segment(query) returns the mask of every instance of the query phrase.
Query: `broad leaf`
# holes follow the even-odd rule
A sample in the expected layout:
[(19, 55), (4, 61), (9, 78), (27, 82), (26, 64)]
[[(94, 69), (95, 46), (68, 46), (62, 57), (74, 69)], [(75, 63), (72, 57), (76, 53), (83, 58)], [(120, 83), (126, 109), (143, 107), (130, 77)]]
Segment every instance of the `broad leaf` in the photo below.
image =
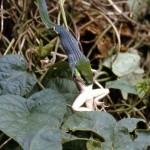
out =
[(64, 133), (59, 129), (53, 129), (49, 127), (44, 127), (46, 128), (42, 128), (35, 136), (32, 141), (31, 145), (30, 150), (61, 150), (62, 148), (62, 143), (63, 139), (67, 141), (68, 140), (72, 139), (74, 137), (66, 133)]
[(102, 150), (102, 144), (99, 142), (92, 141), (88, 141), (86, 145), (87, 145), (87, 149), (90, 150)]
[(144, 97), (148, 92), (150, 89), (150, 78), (146, 78), (148, 79), (138, 80), (136, 86), (136, 87), (138, 94), (140, 98)]
[[(115, 125), (114, 130), (114, 138), (115, 136), (113, 143), (114, 141), (114, 146), (115, 150), (129, 150), (127, 149), (135, 150), (134, 147), (136, 147), (137, 143), (136, 140), (137, 142), (136, 132), (134, 136), (134, 133), (138, 127), (138, 123), (144, 124), (142, 125), (145, 127), (144, 121), (141, 119), (131, 118), (127, 118), (129, 119), (123, 119), (121, 120)], [(147, 131), (147, 134), (143, 140), (141, 142), (144, 144), (140, 146), (140, 150), (145, 148), (147, 148), (148, 144), (145, 140), (145, 139), (149, 138), (149, 142), (150, 140), (150, 133), (149, 136)], [(137, 138), (141, 138), (140, 136)]]
[[(150, 7), (150, 1), (148, 0), (128, 0), (128, 2), (129, 8), (132, 13), (133, 17), (132, 15), (133, 19), (137, 20), (142, 19), (143, 19), (146, 12), (148, 13), (149, 5)], [(143, 10), (147, 10), (147, 11), (143, 12)]]
[(131, 132), (138, 128), (137, 125), (139, 123), (141, 123), (143, 126), (143, 128), (147, 127), (144, 125), (146, 125), (144, 120), (143, 119), (129, 118), (125, 118), (119, 121), (118, 122), (115, 127), (115, 131), (116, 133), (118, 129), (124, 128), (128, 130), (128, 132)]
[(65, 149), (73, 150), (82, 149), (86, 148), (90, 150), (91, 148), (95, 149), (99, 149), (101, 146), (101, 142), (95, 140), (89, 139), (83, 138), (85, 139), (78, 138), (70, 134), (65, 133), (59, 129), (53, 129), (49, 127), (44, 127), (36, 134), (32, 141), (31, 145), (30, 150), (62, 150), (62, 148)]
[[(104, 61), (104, 66), (109, 67), (109, 68), (112, 67), (112, 68), (113, 73), (119, 77), (127, 75), (131, 73), (135, 73), (140, 74), (144, 72), (143, 69), (140, 68), (140, 56), (136, 54), (129, 53), (125, 52), (127, 53), (119, 53), (117, 57), (113, 63), (113, 61), (115, 57), (113, 54), (113, 56), (109, 58)], [(112, 63), (112, 66), (111, 65)]]
[(59, 61), (61, 62), (58, 62), (51, 66), (48, 71), (44, 78), (46, 81), (43, 81), (45, 84), (49, 79), (54, 78), (59, 78), (57, 77), (62, 78), (64, 78), (72, 80), (72, 74), (68, 63), (64, 61)]
[(16, 140), (24, 149), (28, 150), (30, 146), (32, 139), (39, 130), (44, 127), (47, 126), (54, 129), (54, 128), (58, 128), (61, 124), (63, 119), (63, 117), (66, 111), (66, 104), (63, 95), (62, 95), (56, 91), (49, 89), (36, 93), (27, 99), (17, 95), (4, 95), (0, 96), (0, 130), (1, 130), (9, 136)]
[[(132, 149), (130, 150), (135, 150), (135, 146), (137, 149), (137, 145), (138, 141), (143, 144), (138, 144), (140, 149), (146, 150), (146, 149), (150, 144), (150, 130), (142, 130), (144, 131), (138, 130), (137, 124), (140, 123), (144, 124), (144, 128), (145, 126), (145, 122), (141, 119), (132, 118), (128, 119), (124, 119), (118, 122), (110, 115), (108, 113), (102, 112), (81, 112), (73, 115), (69, 117), (67, 121), (64, 123), (63, 128), (64, 130), (81, 131), (92, 131), (98, 134), (104, 138), (104, 143), (102, 140), (102, 146), (104, 150), (114, 149), (115, 150), (127, 150)], [(135, 137), (134, 134), (133, 134), (135, 131)]]
[(150, 130), (136, 130), (135, 133), (136, 137), (137, 136), (134, 142), (134, 145), (133, 150), (143, 150), (141, 149), (146, 150), (150, 150), (148, 149), (147, 148), (148, 145), (150, 148)]
[(64, 143), (63, 145), (63, 149), (66, 150), (85, 150), (83, 149), (92, 150), (101, 150), (102, 148), (101, 142), (96, 139), (97, 140), (95, 140), (91, 138), (92, 139), (82, 138), (75, 138), (77, 139), (69, 140), (69, 141)]
[(79, 93), (75, 84), (72, 78), (72, 76), (71, 71), (67, 62), (60, 61), (62, 62), (59, 62), (53, 65), (49, 68), (49, 70), (45, 76), (43, 80), (43, 83), (41, 83), (45, 86), (43, 87), (54, 89), (58, 91), (64, 95), (67, 101), (67, 102), (71, 104)]
[(31, 73), (27, 71), (28, 67), (28, 64), (26, 60), (22, 57), (18, 55), (8, 55), (0, 57), (0, 94), (11, 94), (20, 95), (24, 96), (25, 95), (32, 89), (36, 82), (36, 77)]
[(133, 86), (128, 83), (124, 81), (118, 80), (114, 80), (116, 81), (110, 81), (106, 83), (106, 87), (109, 88), (118, 89), (124, 92), (133, 94), (137, 95), (138, 94), (136, 90), (136, 86)]
[(109, 141), (111, 141), (112, 140), (110, 135), (114, 134), (113, 133), (113, 127), (115, 126), (116, 122), (116, 121), (112, 116), (107, 113), (101, 112), (79, 112), (69, 117), (69, 118), (65, 123), (63, 126), (63, 129), (66, 130), (73, 130), (71, 131), (81, 130), (85, 131), (85, 130), (89, 131), (89, 130), (94, 132), (100, 136), (104, 137)]

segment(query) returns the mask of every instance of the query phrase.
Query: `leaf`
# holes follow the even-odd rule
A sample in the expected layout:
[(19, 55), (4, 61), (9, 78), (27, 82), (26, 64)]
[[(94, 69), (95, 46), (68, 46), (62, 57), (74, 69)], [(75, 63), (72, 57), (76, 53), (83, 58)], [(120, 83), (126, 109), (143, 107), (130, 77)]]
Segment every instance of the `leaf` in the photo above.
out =
[(26, 60), (22, 57), (18, 55), (8, 55), (0, 57), (0, 93), (3, 94), (13, 94), (20, 95), (24, 96), (25, 95), (32, 89), (35, 84), (37, 80), (35, 76), (33, 76), (33, 74), (27, 71), (28, 67), (28, 64)]
[(133, 94), (138, 95), (137, 90), (136, 92), (136, 87), (131, 85), (128, 83), (124, 81), (118, 80), (114, 80), (116, 81), (110, 81), (106, 83), (106, 87), (109, 88), (118, 89), (127, 93), (129, 93)]
[[(92, 131), (96, 133), (104, 138), (104, 141), (102, 141), (102, 148), (107, 150), (111, 149), (118, 150), (127, 150), (132, 149), (130, 150), (135, 150), (135, 146), (138, 150), (137, 146), (137, 142), (139, 141), (142, 143), (139, 147), (141, 148), (139, 150), (144, 149), (142, 150), (146, 150), (146, 149), (150, 143), (150, 130), (144, 130), (142, 131), (138, 129), (137, 124), (141, 123), (141, 121), (144, 125), (146, 124), (144, 120), (140, 119), (132, 118), (128, 119), (124, 119), (118, 122), (109, 114), (105, 112), (79, 112), (69, 117), (67, 121), (64, 123), (63, 128), (64, 130), (75, 131)], [(133, 136), (134, 131), (137, 136)]]
[[(121, 149), (122, 150), (126, 150), (130, 149), (135, 150), (135, 148), (137, 144), (137, 137), (136, 138), (137, 124), (139, 123), (143, 123), (144, 125), (145, 121), (141, 119), (131, 118), (126, 118), (128, 119), (123, 119), (119, 121), (116, 125), (114, 129), (115, 141), (114, 139), (115, 144), (115, 148), (119, 150)], [(144, 150), (144, 146), (146, 150), (149, 144), (146, 139), (150, 139), (150, 134), (147, 134), (145, 137), (145, 139), (141, 139), (143, 140), (140, 142), (144, 144), (140, 145), (139, 150), (143, 149)], [(135, 137), (133, 133), (135, 132)], [(140, 135), (138, 138), (141, 138)], [(149, 133), (149, 132), (150, 131), (146, 132)], [(146, 130), (143, 132), (144, 133)]]
[(33, 50), (38, 57), (43, 58), (44, 58), (50, 55), (52, 50), (53, 50), (56, 43), (56, 38), (52, 40), (47, 44), (48, 45), (43, 46), (43, 42), (41, 40), (40, 43), (39, 48), (37, 48), (34, 50)]
[(50, 88), (58, 91), (63, 94), (67, 102), (70, 104), (73, 102), (79, 93), (77, 90), (77, 89), (73, 81), (66, 79), (60, 78), (56, 78), (58, 79), (51, 79), (48, 81), (46, 86), (44, 85), (46, 88)]
[(66, 133), (64, 133), (59, 129), (52, 129), (49, 127), (44, 127), (46, 128), (42, 128), (35, 136), (32, 141), (31, 145), (30, 150), (62, 150), (62, 139), (69, 140), (74, 138), (74, 136), (72, 136)]
[(137, 91), (140, 98), (144, 97), (148, 92), (150, 89), (150, 78), (147, 79), (139, 80), (138, 79), (136, 86)]
[(48, 80), (52, 78), (59, 78), (57, 77), (61, 78), (64, 78), (72, 80), (72, 74), (68, 63), (64, 61), (59, 61), (61, 62), (58, 62), (51, 66), (48, 71), (43, 80), (44, 83), (47, 83)]
[(150, 5), (150, 1), (148, 0), (137, 0), (139, 1), (133, 0), (128, 0), (128, 3), (130, 11), (132, 11), (133, 17), (133, 19), (138, 20), (144, 18), (144, 16), (147, 15), (143, 13), (145, 12), (146, 14), (146, 11), (147, 13)]
[(136, 130), (135, 133), (137, 137), (134, 142), (134, 148), (133, 149), (140, 150), (144, 149), (142, 150), (148, 150), (147, 147), (148, 146), (150, 146), (150, 130)]
[(111, 136), (109, 135), (113, 134), (113, 127), (115, 126), (116, 122), (116, 121), (112, 116), (107, 113), (101, 112), (78, 112), (68, 118), (68, 119), (64, 124), (62, 128), (65, 130), (70, 130), (74, 131), (79, 130), (87, 131), (91, 130), (100, 136), (104, 137), (108, 140), (110, 141), (111, 140)]
[(36, 134), (32, 141), (31, 145), (30, 150), (62, 150), (62, 148), (65, 149), (73, 150), (82, 149), (87, 147), (87, 149), (91, 150), (91, 148), (97, 148), (97, 149), (101, 147), (101, 143), (95, 140), (89, 139), (85, 139), (77, 138), (74, 136), (70, 134), (65, 133), (59, 129), (52, 129), (48, 127), (44, 127)]
[(91, 138), (92, 139), (82, 138), (76, 138), (72, 140), (70, 140), (67, 142), (63, 143), (63, 149), (66, 150), (83, 150), (85, 149), (90, 150), (94, 149), (92, 150), (102, 150), (99, 148), (103, 147), (101, 146), (101, 142), (96, 140), (94, 140)]
[(116, 59), (115, 59), (114, 63), (113, 60), (114, 60), (115, 56), (114, 54), (112, 57), (111, 57), (105, 60), (103, 65), (110, 68), (111, 66), (111, 64), (113, 62), (113, 64), (112, 65), (112, 69), (113, 73), (119, 77), (127, 75), (131, 73), (135, 73), (140, 74), (144, 72), (143, 69), (140, 68), (140, 56), (136, 54), (129, 53), (125, 52), (127, 53), (119, 53)]
[(63, 117), (66, 111), (66, 104), (63, 95), (59, 93), (56, 91), (49, 89), (36, 93), (27, 99), (24, 98), (18, 95), (11, 95), (9, 94), (0, 96), (0, 130), (7, 134), (7, 135), (11, 137), (19, 143), (23, 148), (24, 149), (28, 150), (31, 142), (36, 133), (42, 128), (46, 126), (47, 126), (54, 129), (60, 127), (61, 124), (63, 120)]
[(138, 13), (139, 9), (141, 6), (139, 2), (141, 2), (141, 0), (137, 1), (133, 0), (128, 0), (128, 4), (130, 11), (133, 11), (134, 12), (133, 17), (135, 20), (138, 20)]
[(121, 128), (125, 128), (129, 131), (127, 132), (132, 132), (137, 128), (137, 124), (140, 123), (146, 124), (144, 123), (146, 122), (142, 119), (132, 118), (125, 118), (119, 121), (118, 122), (116, 126), (115, 125), (115, 129), (116, 131)]
[(71, 71), (67, 62), (62, 61), (57, 63), (56, 63), (50, 67), (47, 73), (44, 78), (42, 83), (44, 86), (44, 87), (53, 89), (58, 91), (64, 95), (67, 101), (67, 102), (72, 103), (73, 101), (79, 93), (75, 84), (73, 80), (72, 81), (72, 76)]
[(94, 142), (96, 141), (92, 142), (94, 141), (88, 141), (86, 145), (87, 145), (87, 149), (90, 150), (102, 150), (102, 146), (100, 142)]

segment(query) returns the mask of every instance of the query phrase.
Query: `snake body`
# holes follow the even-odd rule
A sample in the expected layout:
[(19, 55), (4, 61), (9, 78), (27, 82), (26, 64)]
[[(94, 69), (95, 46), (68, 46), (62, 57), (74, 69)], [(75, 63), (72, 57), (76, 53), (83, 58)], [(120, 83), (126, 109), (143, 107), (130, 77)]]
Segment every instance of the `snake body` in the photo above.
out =
[[(76, 69), (78, 66), (79, 74), (80, 74), (85, 78), (87, 78), (86, 81), (88, 81), (88, 84), (91, 84), (92, 82), (92, 74), (90, 66), (89, 58), (88, 60), (81, 51), (79, 47), (78, 41), (74, 38), (72, 34), (62, 26), (52, 23), (49, 17), (47, 8), (45, 0), (37, 0), (38, 5), (41, 18), (44, 24), (49, 28), (51, 28), (55, 30), (58, 34), (60, 38), (61, 44), (66, 53), (68, 57), (69, 64), (72, 71), (73, 76), (76, 76), (77, 72)], [(83, 63), (82, 64), (82, 65), (79, 64)], [(81, 67), (83, 66), (84, 68)], [(80, 65), (77, 65), (78, 64)], [(84, 70), (85, 69), (87, 70)]]

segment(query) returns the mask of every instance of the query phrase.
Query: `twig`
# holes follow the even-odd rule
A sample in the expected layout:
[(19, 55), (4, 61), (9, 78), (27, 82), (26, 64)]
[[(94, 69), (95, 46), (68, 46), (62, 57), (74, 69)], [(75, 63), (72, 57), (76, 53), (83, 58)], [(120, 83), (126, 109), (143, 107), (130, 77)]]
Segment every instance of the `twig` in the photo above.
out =
[(53, 54), (52, 63), (54, 64), (56, 60), (56, 55), (60, 41), (58, 37), (56, 43), (55, 48)]
[(1, 40), (1, 36), (4, 28), (4, 22), (3, 9), (3, 0), (1, 2), (1, 12), (0, 10), (1, 16), (1, 31), (0, 38)]
[(87, 55), (87, 58), (89, 58), (92, 52), (102, 38), (109, 30), (110, 30), (111, 26), (110, 24), (102, 33), (102, 34), (99, 35), (96, 41), (93, 45), (89, 51)]
[(0, 149), (1, 149), (11, 140), (13, 139), (11, 138), (9, 138), (9, 139), (5, 141), (1, 146), (0, 144)]
[(140, 27), (145, 29), (146, 27), (142, 25), (139, 24), (130, 18), (125, 14), (124, 14), (118, 6), (111, 0), (107, 0), (119, 14), (120, 14), (125, 18), (134, 24), (138, 26), (140, 26)]
[(64, 5), (64, 0), (59, 0), (60, 9), (61, 11), (64, 23), (66, 29), (68, 30), (68, 26), (65, 13), (63, 5)]
[(5, 56), (7, 54), (15, 41), (14, 37), (9, 44), (9, 45), (6, 50), (4, 54)]
[[(102, 85), (97, 81), (97, 79), (100, 75), (100, 72), (92, 69), (92, 72), (96, 74), (95, 75), (93, 79), (93, 81), (99, 88), (104, 89)], [(107, 97), (109, 100), (111, 104), (113, 104), (114, 107), (114, 104), (109, 95), (107, 95)]]
[[(114, 30), (115, 31), (118, 42), (118, 44), (116, 56), (113, 61), (114, 63), (114, 61), (117, 57), (120, 51), (121, 43), (120, 35), (116, 27), (112, 21), (103, 13), (97, 10), (94, 11), (96, 11), (102, 15), (111, 25)], [(97, 7), (96, 5), (95, 7)]]

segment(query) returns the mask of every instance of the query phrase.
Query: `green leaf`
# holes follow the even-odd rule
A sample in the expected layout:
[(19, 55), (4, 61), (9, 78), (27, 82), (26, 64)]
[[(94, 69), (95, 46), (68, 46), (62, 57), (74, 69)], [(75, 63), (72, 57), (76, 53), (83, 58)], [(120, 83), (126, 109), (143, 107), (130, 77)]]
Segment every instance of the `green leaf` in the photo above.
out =
[(133, 17), (133, 19), (137, 20), (136, 21), (140, 19), (142, 19), (143, 16), (143, 19), (145, 15), (143, 10), (145, 10), (145, 14), (147, 12), (148, 14), (148, 10), (150, 5), (150, 1), (148, 0), (128, 0), (128, 3), (130, 11), (132, 11)]
[(60, 127), (61, 124), (63, 120), (63, 117), (66, 111), (66, 104), (63, 95), (59, 93), (56, 91), (49, 89), (36, 93), (27, 99), (24, 98), (18, 95), (4, 95), (0, 96), (0, 130), (7, 134), (9, 136), (16, 140), (24, 149), (29, 149), (30, 145), (31, 142), (36, 133), (42, 128), (46, 126), (47, 126), (54, 129)]
[(76, 131), (76, 130), (89, 131), (89, 130), (94, 132), (100, 136), (104, 137), (108, 140), (110, 141), (112, 137), (109, 135), (113, 134), (113, 127), (115, 126), (116, 122), (116, 121), (112, 116), (107, 113), (103, 112), (78, 112), (68, 118), (68, 119), (63, 126), (64, 131), (65, 130), (69, 130)]
[(138, 118), (140, 119), (134, 118), (125, 118), (119, 121), (118, 122), (115, 128), (117, 130), (121, 128), (125, 128), (129, 131), (127, 132), (132, 132), (137, 128), (137, 124), (140, 123), (144, 124), (144, 126), (146, 122), (142, 119)]
[[(128, 119), (124, 119), (118, 122), (109, 114), (105, 112), (79, 112), (69, 117), (67, 121), (64, 123), (63, 128), (64, 130), (75, 131), (91, 131), (96, 133), (104, 138), (104, 141), (100, 141), (102, 142), (102, 148), (107, 150), (111, 149), (118, 150), (135, 150), (135, 146), (138, 150), (137, 142), (143, 143), (139, 146), (139, 150), (144, 149), (142, 150), (146, 150), (146, 149), (150, 143), (150, 130), (142, 130), (144, 131), (139, 130), (137, 125), (142, 122), (146, 127), (145, 123), (146, 124), (144, 120), (140, 119), (132, 118)], [(135, 135), (135, 137), (133, 133), (137, 134)]]
[[(140, 68), (140, 56), (136, 54), (129, 53), (125, 52), (127, 53), (119, 53), (117, 57), (114, 62), (112, 61), (114, 60), (115, 56), (114, 54), (113, 56), (109, 58), (104, 61), (104, 66), (111, 68), (112, 67), (112, 69), (113, 73), (119, 77), (127, 75), (131, 73), (135, 73), (140, 74), (144, 72), (143, 69)], [(112, 64), (112, 66), (110, 65)], [(113, 65), (112, 63), (113, 62)]]
[(94, 142), (96, 141), (92, 142), (94, 141), (88, 141), (86, 145), (87, 145), (87, 150), (102, 150), (102, 146), (100, 142)]
[(58, 62), (54, 64), (50, 67), (43, 80), (44, 83), (46, 84), (49, 79), (54, 78), (64, 78), (72, 80), (72, 74), (68, 63), (64, 61), (59, 61), (61, 62)]
[(101, 143), (100, 141), (94, 140), (91, 138), (92, 139), (82, 138), (76, 138), (72, 140), (70, 140), (67, 142), (63, 143), (63, 149), (66, 150), (85, 150), (83, 149), (92, 150), (101, 150), (102, 146), (101, 147)]
[[(146, 130), (143, 130), (143, 133), (141, 135), (137, 136), (138, 131), (139, 131), (137, 126), (140, 122), (141, 123), (145, 126), (145, 121), (141, 119), (131, 118), (126, 118), (128, 119), (123, 119), (117, 123), (114, 129), (115, 140), (114, 141), (115, 145), (115, 149), (120, 150), (127, 150), (129, 149), (134, 150), (136, 149), (143, 150), (141, 149), (146, 150), (150, 143), (150, 131)], [(145, 137), (142, 135), (145, 134)], [(140, 138), (141, 140), (141, 141), (139, 140)], [(146, 131), (146, 135), (145, 133)], [(134, 134), (135, 132), (135, 136)]]
[(110, 81), (106, 83), (106, 87), (109, 88), (118, 89), (124, 92), (133, 94), (138, 95), (137, 90), (136, 92), (136, 87), (131, 85), (128, 83), (124, 81), (118, 80), (114, 80), (116, 81)]
[(43, 42), (41, 40), (40, 43), (39, 48), (35, 48), (37, 49), (32, 51), (35, 51), (35, 53), (38, 57), (43, 58), (44, 58), (50, 55), (52, 50), (53, 50), (56, 43), (56, 38), (52, 40), (47, 44), (48, 45), (43, 46)]
[(140, 98), (144, 97), (148, 92), (150, 89), (150, 78), (146, 79), (140, 80), (139, 79), (136, 85), (136, 89)]
[(59, 129), (52, 129), (49, 127), (44, 127), (46, 128), (42, 128), (35, 136), (32, 141), (31, 145), (30, 150), (62, 150), (62, 139), (67, 141), (68, 140), (72, 139), (75, 137), (73, 136), (72, 136), (66, 133), (64, 133)]
[(24, 96), (25, 95), (32, 89), (35, 84), (37, 80), (35, 76), (33, 76), (33, 74), (27, 71), (28, 67), (28, 64), (26, 60), (22, 57), (18, 55), (8, 55), (0, 57), (0, 93), (3, 94), (13, 94), (20, 95)]
[(101, 142), (95, 140), (89, 139), (85, 139), (77, 138), (74, 136), (70, 134), (65, 133), (59, 129), (52, 129), (48, 127), (44, 127), (36, 134), (32, 141), (31, 145), (30, 150), (55, 150), (67, 149), (71, 150), (84, 149), (87, 147), (88, 150), (91, 150), (91, 148), (96, 149), (100, 148), (101, 146)]
[(136, 130), (135, 133), (137, 137), (134, 142), (134, 145), (133, 149), (136, 150), (143, 150), (141, 149), (145, 150), (149, 150), (147, 148), (148, 145), (150, 148), (150, 130)]
[[(135, 0), (128, 0), (128, 6), (129, 6), (130, 11), (132, 11), (133, 12), (133, 17), (135, 20), (138, 20), (138, 12), (140, 7), (142, 6), (140, 5), (141, 1), (143, 1), (143, 0), (135, 1)], [(140, 2), (140, 3), (139, 3)]]
[(67, 102), (71, 104), (79, 93), (75, 84), (73, 80), (72, 81), (72, 76), (71, 71), (67, 62), (62, 61), (57, 63), (56, 63), (50, 67), (47, 73), (44, 78), (42, 83), (44, 86), (44, 87), (53, 89), (58, 91), (64, 95), (67, 101)]
[(43, 85), (47, 88), (50, 88), (58, 91), (63, 94), (67, 102), (70, 104), (73, 102), (79, 93), (77, 90), (76, 86), (73, 81), (66, 79), (60, 78), (56, 78), (58, 79), (50, 79), (47, 83), (47, 85)]

